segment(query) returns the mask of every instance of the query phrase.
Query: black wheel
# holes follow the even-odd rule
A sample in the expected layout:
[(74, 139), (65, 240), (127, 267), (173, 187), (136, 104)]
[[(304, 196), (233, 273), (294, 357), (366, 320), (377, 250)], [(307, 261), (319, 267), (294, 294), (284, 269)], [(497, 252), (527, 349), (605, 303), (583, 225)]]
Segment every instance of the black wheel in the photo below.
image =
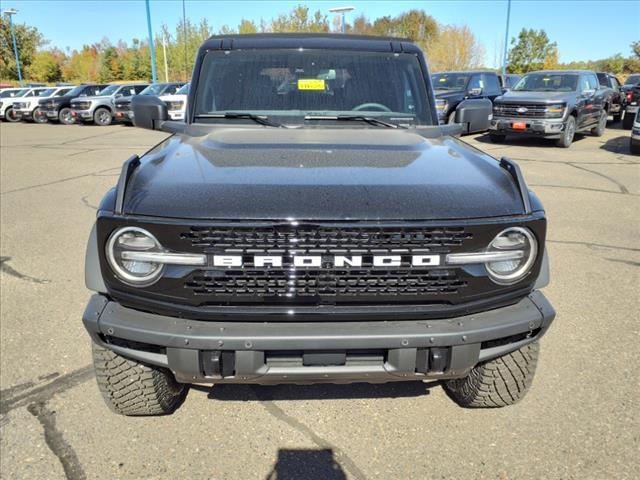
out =
[(70, 125), (75, 123), (75, 120), (71, 114), (71, 109), (67, 107), (63, 107), (65, 108), (60, 109), (58, 116), (59, 122), (66, 125)]
[(169, 370), (128, 359), (94, 343), (93, 344), (93, 359), (96, 378), (99, 388), (106, 403), (113, 412), (128, 416), (140, 416), (163, 415), (173, 413), (183, 402), (188, 392), (188, 386), (177, 382)]
[(569, 116), (569, 117), (565, 125), (564, 130), (561, 137), (556, 141), (556, 146), (564, 148), (569, 148), (574, 139), (576, 126), (575, 119), (573, 116)]
[(13, 107), (8, 107), (5, 111), (5, 120), (9, 122), (13, 123), (17, 122), (21, 120), (21, 117), (14, 111)]
[(41, 111), (40, 107), (36, 107), (36, 108), (33, 112), (32, 117), (34, 122), (41, 124), (48, 123), (48, 119), (46, 115)]
[(607, 120), (608, 115), (606, 111), (602, 111), (597, 125), (591, 129), (591, 134), (597, 137), (601, 137), (605, 132)]
[(108, 109), (100, 107), (95, 110), (93, 117), (95, 125), (103, 126), (107, 126), (111, 124), (112, 120), (112, 114)]
[(640, 153), (640, 142), (636, 140), (635, 143), (633, 139), (631, 139), (630, 142), (630, 151), (632, 154), (639, 155)]
[(632, 128), (634, 121), (635, 113), (633, 113), (625, 112), (622, 125), (624, 129), (629, 130)]
[(622, 113), (620, 112), (618, 113), (613, 114), (613, 122), (616, 123), (621, 121), (622, 117)]
[(467, 377), (446, 381), (443, 386), (451, 398), (462, 407), (475, 408), (489, 408), (502, 407), (514, 404), (525, 396), (534, 378), (539, 352), (539, 344), (534, 342), (506, 355), (490, 360), (473, 368)]
[(502, 134), (489, 133), (489, 137), (492, 143), (501, 143), (505, 142), (506, 138), (506, 135)]

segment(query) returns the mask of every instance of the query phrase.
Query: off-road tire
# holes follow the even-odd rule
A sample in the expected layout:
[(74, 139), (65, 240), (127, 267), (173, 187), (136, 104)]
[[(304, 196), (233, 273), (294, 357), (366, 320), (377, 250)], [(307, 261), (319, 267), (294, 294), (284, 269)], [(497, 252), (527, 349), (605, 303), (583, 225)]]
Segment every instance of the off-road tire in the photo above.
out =
[(624, 129), (629, 130), (632, 128), (634, 121), (635, 113), (630, 114), (629, 112), (625, 112), (622, 124), (623, 128)]
[(618, 112), (620, 113), (615, 113), (611, 116), (613, 116), (613, 122), (616, 123), (621, 121), (622, 117), (622, 112)]
[(182, 404), (188, 392), (188, 386), (177, 382), (169, 370), (128, 359), (93, 342), (93, 359), (96, 378), (99, 388), (106, 403), (113, 412), (128, 416), (146, 416), (171, 414)]
[(634, 143), (633, 140), (630, 140), (630, 151), (631, 153), (636, 155), (640, 154), (640, 146), (638, 143)]
[(500, 134), (495, 134), (491, 133), (490, 132), (489, 137), (492, 143), (504, 143), (506, 139), (506, 135)]
[(48, 119), (46, 115), (42, 113), (40, 107), (36, 107), (32, 114), (32, 118), (35, 123), (42, 124), (48, 123)]
[(60, 110), (58, 114), (58, 119), (60, 123), (67, 125), (71, 125), (77, 122), (75, 120), (71, 115), (71, 110), (69, 107), (65, 107), (61, 109)]
[(15, 123), (21, 120), (21, 118), (15, 114), (15, 113), (12, 107), (8, 107), (5, 111), (5, 118), (4, 116), (5, 121), (7, 121), (11, 123)]
[(534, 378), (539, 352), (539, 342), (533, 342), (513, 352), (478, 365), (471, 370), (467, 377), (446, 381), (444, 387), (449, 396), (462, 407), (473, 408), (491, 408), (502, 407), (514, 404), (523, 398), (527, 392)]
[(573, 141), (575, 136), (576, 127), (576, 123), (575, 118), (571, 115), (567, 120), (565, 127), (562, 133), (561, 137), (556, 140), (556, 146), (563, 148), (569, 148)]
[(113, 120), (113, 117), (111, 113), (107, 108), (100, 107), (95, 110), (93, 117), (94, 123), (99, 126), (107, 126), (111, 124)]
[(597, 137), (600, 137), (604, 135), (606, 127), (607, 120), (608, 114), (607, 116), (607, 112), (603, 111), (600, 118), (599, 117), (598, 124), (590, 130), (591, 134)]

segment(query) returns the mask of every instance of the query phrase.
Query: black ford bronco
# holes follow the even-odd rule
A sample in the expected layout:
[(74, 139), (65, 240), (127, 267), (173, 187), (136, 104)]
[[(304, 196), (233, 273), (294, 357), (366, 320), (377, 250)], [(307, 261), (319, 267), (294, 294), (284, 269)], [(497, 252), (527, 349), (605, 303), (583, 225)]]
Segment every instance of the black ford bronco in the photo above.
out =
[[(414, 44), (401, 39), (336, 35), (264, 34), (212, 37), (201, 46), (196, 59), (185, 122), (168, 121), (166, 105), (154, 96), (136, 96), (132, 101), (136, 126), (173, 133), (141, 157), (134, 156), (125, 162), (118, 183), (101, 201), (86, 253), (86, 286), (94, 291), (82, 319), (91, 337), (97, 382), (109, 407), (124, 415), (170, 414), (183, 402), (190, 384), (245, 383), (331, 383), (439, 380), (453, 400), (466, 407), (502, 407), (520, 400), (530, 386), (535, 372), (540, 340), (556, 314), (539, 289), (548, 283), (548, 263), (545, 248), (546, 220), (540, 200), (529, 190), (517, 165), (507, 158), (496, 159), (455, 138), (460, 125), (438, 125), (433, 89), (423, 54)], [(461, 121), (481, 112), (472, 102), (456, 115)]]

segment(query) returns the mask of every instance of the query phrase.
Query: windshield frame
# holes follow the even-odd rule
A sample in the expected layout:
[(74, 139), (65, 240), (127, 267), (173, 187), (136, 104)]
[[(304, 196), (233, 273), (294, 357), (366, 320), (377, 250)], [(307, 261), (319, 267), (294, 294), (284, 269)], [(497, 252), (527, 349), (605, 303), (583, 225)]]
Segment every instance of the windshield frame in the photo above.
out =
[[(546, 72), (529, 72), (522, 76), (510, 90), (514, 92), (545, 92), (568, 93), (578, 91), (579, 86), (580, 74), (569, 72), (556, 72), (552, 73)], [(535, 76), (540, 76), (557, 77), (570, 76), (575, 78), (575, 85), (572, 90), (563, 90), (555, 88), (535, 89), (523, 88), (528, 78), (534, 77)]]
[[(96, 96), (111, 96), (116, 94), (119, 90), (121, 88), (126, 85), (112, 84), (108, 85), (103, 89), (98, 92)], [(109, 89), (113, 89), (106, 93)]]
[[(231, 123), (223, 117), (225, 113), (236, 114), (254, 114), (266, 119), (270, 117), (278, 117), (274, 122), (281, 122), (285, 119), (297, 119), (301, 121), (285, 126), (291, 128), (310, 127), (305, 118), (311, 116), (356, 116), (378, 118), (393, 122), (403, 122), (400, 126), (429, 127), (438, 125), (429, 73), (423, 57), (418, 51), (408, 51), (400, 52), (381, 50), (326, 48), (298, 48), (275, 46), (271, 47), (242, 50), (202, 50), (198, 56), (193, 81), (195, 88), (189, 90), (185, 122), (201, 124)], [(322, 56), (324, 53), (370, 55), (405, 57), (412, 56), (415, 60), (414, 70), (407, 76), (412, 95), (420, 97), (415, 102), (415, 112), (394, 112), (366, 110), (328, 110), (314, 109), (260, 110), (256, 109), (246, 110), (235, 108), (209, 112), (204, 110), (198, 113), (198, 104), (201, 100), (200, 84), (206, 74), (207, 58), (214, 55), (222, 57), (234, 53), (240, 55), (258, 51), (262, 54), (282, 52), (303, 53)], [(344, 126), (346, 122), (338, 120), (327, 127)], [(354, 124), (352, 125), (371, 128), (371, 123), (362, 122), (363, 125)], [(314, 127), (329, 122), (317, 122)], [(328, 72), (332, 70), (331, 65), (327, 65)], [(337, 60), (336, 70), (341, 67)], [(285, 65), (280, 68), (291, 68)]]

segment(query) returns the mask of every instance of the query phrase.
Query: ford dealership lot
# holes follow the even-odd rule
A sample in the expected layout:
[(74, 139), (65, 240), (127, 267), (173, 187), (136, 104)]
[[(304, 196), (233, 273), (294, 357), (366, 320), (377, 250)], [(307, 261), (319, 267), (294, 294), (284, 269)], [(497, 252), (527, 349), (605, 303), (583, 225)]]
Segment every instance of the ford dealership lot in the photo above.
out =
[(581, 136), (570, 149), (556, 149), (553, 144), (531, 138), (493, 145), (484, 134), (462, 138), (497, 157), (506, 155), (520, 163), (530, 187), (540, 196), (547, 211), (552, 283), (545, 290), (559, 316), (543, 341), (538, 374), (527, 397), (516, 406), (493, 410), (463, 410), (450, 401), (439, 385), (416, 383), (258, 387), (228, 385), (193, 390), (182, 408), (171, 417), (129, 418), (114, 415), (104, 406), (93, 377), (89, 340), (80, 319), (89, 295), (83, 284), (85, 243), (101, 196), (116, 182), (122, 162), (134, 153), (141, 154), (168, 134), (133, 128), (20, 124), (3, 124), (0, 130), (1, 256), (0, 385), (1, 477), (16, 478), (302, 478), (633, 478), (638, 470), (640, 377), (638, 371), (640, 335), (638, 306), (640, 295), (640, 157), (629, 155), (629, 132), (612, 125), (601, 138)]

